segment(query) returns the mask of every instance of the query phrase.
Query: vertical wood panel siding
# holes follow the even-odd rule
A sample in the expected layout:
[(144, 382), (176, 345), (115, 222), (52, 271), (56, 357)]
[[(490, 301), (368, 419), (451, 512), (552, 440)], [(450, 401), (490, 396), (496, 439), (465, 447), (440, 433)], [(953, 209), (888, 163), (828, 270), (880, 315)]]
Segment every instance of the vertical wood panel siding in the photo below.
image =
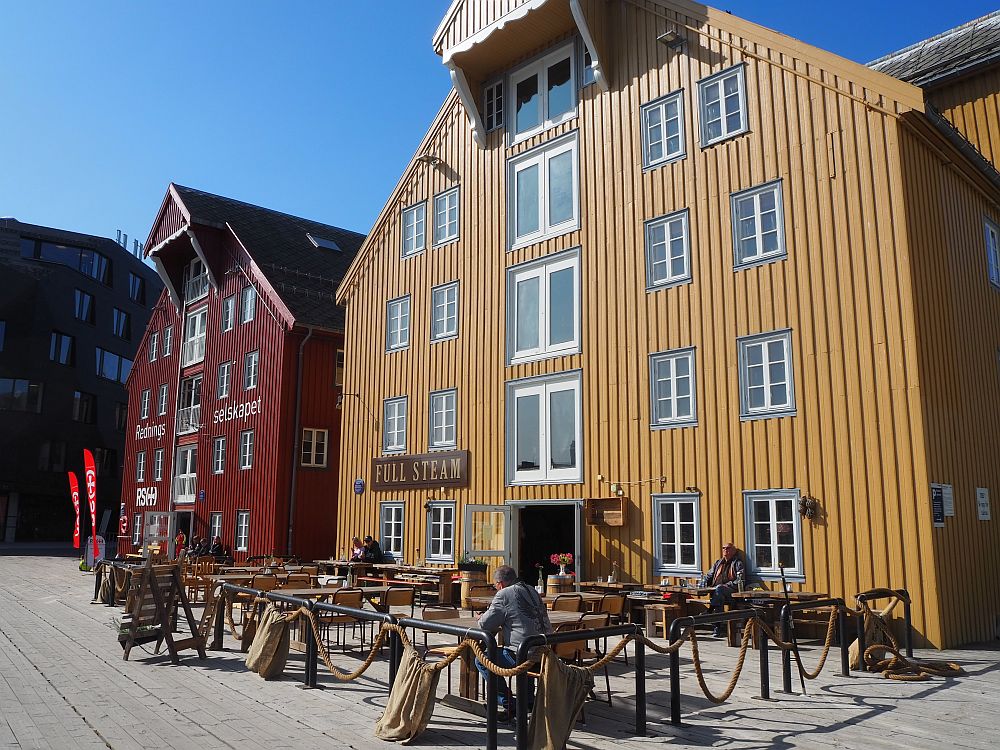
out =
[(1000, 70), (994, 69), (930, 92), (927, 97), (955, 127), (995, 166), (1000, 165)]
[[(381, 419), (384, 398), (409, 396), (406, 453), (426, 453), (429, 391), (458, 387), (458, 447), (471, 451), (471, 486), (447, 494), (458, 502), (456, 550), (462, 552), (463, 504), (596, 497), (608, 493), (596, 474), (625, 482), (664, 476), (667, 482), (631, 486), (627, 525), (586, 527), (584, 575), (606, 575), (617, 562), (626, 577), (646, 582), (653, 579), (652, 493), (701, 490), (701, 557), (706, 568), (724, 540), (745, 548), (744, 490), (794, 488), (820, 500), (819, 516), (802, 522), (805, 588), (845, 597), (874, 586), (908, 587), (914, 595), (914, 627), (930, 643), (954, 642), (960, 632), (939, 616), (939, 588), (927, 495), (921, 358), (908, 242), (914, 214), (900, 176), (898, 114), (920, 100), (916, 89), (759, 27), (696, 5), (631, 1), (613, 4), (594, 20), (613, 55), (610, 91), (583, 89), (577, 118), (509, 148), (503, 132), (488, 133), (485, 149), (473, 144), (467, 120), (453, 93), (420, 148), (444, 160), (438, 168), (412, 162), (338, 294), (348, 307), (347, 391), (362, 394), (343, 405), (347, 439), (342, 452), (338, 547), (355, 534), (377, 533), (380, 502), (405, 502), (405, 559), (425, 557), (426, 500), (440, 491), (350, 492), (355, 476), (371, 481), (370, 460), (382, 452), (365, 405)], [(505, 487), (505, 383), (512, 379), (582, 369), (583, 483)], [(513, 366), (505, 366), (506, 269), (574, 246), (580, 248), (582, 353)], [(510, 252), (506, 251), (506, 163), (527, 149), (575, 129), (579, 134), (581, 229)], [(789, 327), (797, 413), (790, 417), (740, 421), (737, 338)], [(781, 179), (788, 258), (734, 272), (730, 194)], [(648, 354), (682, 347), (695, 347), (698, 425), (651, 431)], [(703, 149), (699, 144), (697, 82), (739, 62), (745, 64), (750, 132)], [(643, 224), (649, 219), (687, 207), (690, 213), (692, 282), (652, 293), (646, 292)], [(401, 259), (400, 209), (426, 199), (430, 227), (433, 194), (460, 184), (460, 241)], [(655, 169), (642, 170), (640, 105), (678, 89), (683, 90), (686, 158)], [(445, 343), (429, 343), (430, 288), (457, 278), (461, 284), (459, 337)], [(385, 353), (386, 301), (411, 294), (411, 344), (404, 352)], [(655, 43), (656, 36), (677, 24), (689, 39), (679, 52)], [(964, 598), (953, 617), (975, 618), (973, 603)], [(473, 34), (481, 18), (453, 38)], [(924, 185), (934, 176), (906, 176)]]

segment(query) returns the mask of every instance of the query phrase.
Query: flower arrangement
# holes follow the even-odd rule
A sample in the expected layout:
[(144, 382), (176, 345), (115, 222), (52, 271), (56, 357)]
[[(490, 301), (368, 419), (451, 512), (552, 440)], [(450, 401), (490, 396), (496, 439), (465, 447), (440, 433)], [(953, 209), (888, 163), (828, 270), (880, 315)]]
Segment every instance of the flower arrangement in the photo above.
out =
[(553, 553), (550, 558), (550, 562), (555, 565), (560, 565), (565, 566), (573, 563), (573, 557), (572, 553)]

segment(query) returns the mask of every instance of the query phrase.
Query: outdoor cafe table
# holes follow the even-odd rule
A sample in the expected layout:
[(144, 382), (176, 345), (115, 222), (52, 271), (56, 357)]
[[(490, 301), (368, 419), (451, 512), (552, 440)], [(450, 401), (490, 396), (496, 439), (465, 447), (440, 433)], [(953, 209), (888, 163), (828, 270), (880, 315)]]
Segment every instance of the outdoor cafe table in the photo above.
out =
[[(558, 596), (580, 596), (585, 607), (590, 611), (603, 600), (604, 594), (589, 592), (569, 592)], [(493, 597), (483, 596), (467, 597), (470, 604), (470, 608), (474, 611), (484, 611), (492, 601)], [(545, 603), (547, 608), (551, 609), (552, 605), (557, 596), (543, 595), (541, 599)]]
[(379, 575), (383, 575), (387, 578), (391, 575), (397, 578), (402, 575), (431, 576), (437, 577), (438, 598), (439, 604), (451, 604), (453, 600), (453, 593), (452, 584), (454, 575), (458, 574), (458, 568), (448, 567), (410, 566), (393, 563), (384, 563), (372, 565)]
[(371, 563), (341, 559), (323, 559), (312, 561), (321, 567), (325, 574), (340, 575), (344, 575), (347, 579), (348, 586), (355, 586), (358, 575), (362, 575), (372, 567)]

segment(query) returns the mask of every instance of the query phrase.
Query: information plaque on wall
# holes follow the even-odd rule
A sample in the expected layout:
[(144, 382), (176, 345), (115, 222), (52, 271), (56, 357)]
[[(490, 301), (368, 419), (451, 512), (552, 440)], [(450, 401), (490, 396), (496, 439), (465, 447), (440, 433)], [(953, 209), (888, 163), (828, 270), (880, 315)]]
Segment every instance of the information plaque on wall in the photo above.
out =
[(976, 489), (976, 498), (978, 519), (984, 521), (991, 521), (991, 512), (988, 488), (980, 487)]
[(937, 484), (931, 484), (931, 506), (932, 510), (933, 526), (937, 528), (943, 528), (945, 515), (944, 510), (943, 487)]

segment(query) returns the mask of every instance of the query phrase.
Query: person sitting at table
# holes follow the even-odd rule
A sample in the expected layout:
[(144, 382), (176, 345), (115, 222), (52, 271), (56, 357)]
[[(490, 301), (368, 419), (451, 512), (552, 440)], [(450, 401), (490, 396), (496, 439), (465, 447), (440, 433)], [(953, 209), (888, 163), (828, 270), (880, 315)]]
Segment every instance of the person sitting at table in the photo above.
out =
[(360, 537), (356, 536), (352, 538), (352, 550), (350, 558), (350, 561), (362, 561), (365, 549)]
[(188, 557), (198, 556), (201, 543), (200, 538), (196, 535), (192, 534), (188, 548)]
[[(736, 590), (739, 582), (746, 582), (746, 568), (744, 563), (739, 557), (736, 549), (732, 542), (727, 542), (722, 549), (722, 557), (715, 561), (709, 572), (704, 575), (701, 581), (701, 586), (714, 588), (710, 595), (710, 606), (707, 613), (724, 612), (724, 607), (732, 602), (732, 592)], [(713, 635), (717, 637), (721, 636), (723, 632), (722, 625), (716, 624), (713, 630)]]
[[(497, 650), (496, 663), (503, 667), (513, 667), (516, 663), (516, 650), (522, 641), (529, 636), (554, 632), (546, 608), (539, 594), (534, 588), (519, 580), (513, 567), (503, 564), (494, 572), (494, 585), (496, 592), (487, 610), (479, 617), (478, 624), (484, 630), (491, 632), (502, 630), (504, 647)], [(500, 680), (498, 703), (508, 719), (516, 709), (505, 680)], [(484, 678), (488, 679), (488, 670), (476, 658), (475, 665)], [(529, 691), (528, 702), (534, 692), (532, 687)]]
[(209, 538), (206, 536), (201, 537), (197, 553), (200, 556), (207, 556), (211, 554), (210, 551), (211, 544)]
[(225, 548), (221, 541), (221, 537), (217, 535), (213, 538), (213, 542), (209, 549), (208, 554), (217, 557), (215, 558), (224, 557), (226, 553)]
[(361, 559), (367, 563), (376, 564), (380, 564), (384, 562), (384, 555), (377, 541), (374, 540), (372, 536), (368, 535), (364, 539), (364, 546)]

